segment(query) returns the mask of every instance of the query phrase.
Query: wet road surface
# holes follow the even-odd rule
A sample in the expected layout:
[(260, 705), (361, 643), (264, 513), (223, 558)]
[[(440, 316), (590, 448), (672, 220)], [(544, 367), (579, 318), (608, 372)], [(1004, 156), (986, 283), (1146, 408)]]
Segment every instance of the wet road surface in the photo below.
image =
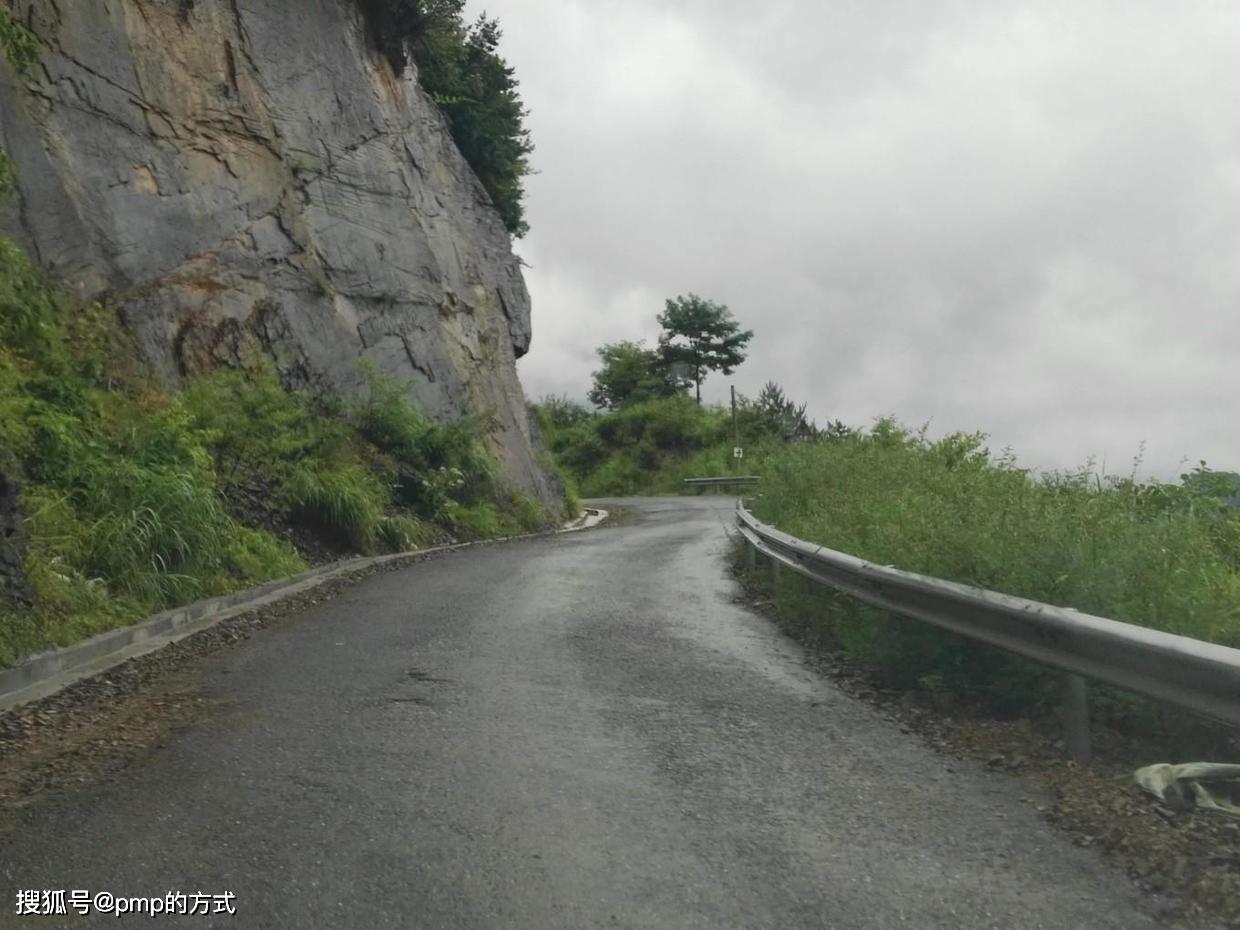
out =
[(724, 560), (732, 501), (705, 497), (622, 502), (636, 518), (630, 525), (455, 553), (372, 578), (288, 624), (202, 662), (208, 692), (224, 710), (170, 740), (149, 763), (108, 782), (31, 808), (0, 848), (6, 926), (57, 926), (55, 919), (14, 921), (13, 896), (18, 888), (82, 888), (129, 896), (162, 894), (170, 889), (235, 894), (236, 916), (70, 920), (64, 926), (205, 926), (262, 928), (749, 928), (1135, 928), (1156, 926), (1150, 903), (1092, 853), (1072, 846), (1019, 800), (1029, 790), (1012, 779), (939, 755), (813, 673), (770, 623), (737, 605)]

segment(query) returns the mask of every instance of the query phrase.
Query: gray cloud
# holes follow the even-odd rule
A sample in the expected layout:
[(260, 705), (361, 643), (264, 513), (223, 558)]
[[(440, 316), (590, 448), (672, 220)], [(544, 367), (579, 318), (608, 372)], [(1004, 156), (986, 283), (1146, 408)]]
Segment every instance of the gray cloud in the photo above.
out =
[[(1240, 20), (1224, 2), (1177, 5), (1149, 2), (748, 2), (692, 0), (492, 0), (532, 115), (538, 175), (530, 179), (530, 236), (520, 244), (535, 302), (535, 344), (520, 370), (528, 393), (585, 396), (597, 344), (621, 338), (654, 338), (663, 298), (692, 290), (726, 302), (757, 335), (736, 386), (751, 394), (772, 377), (819, 415), (861, 425), (886, 412), (933, 431), (984, 430), (1030, 465), (1067, 468), (1093, 455), (1122, 471), (1145, 439), (1147, 472), (1170, 478), (1184, 458), (1240, 467), (1240, 432), (1233, 424), (1240, 370), (1232, 360), (1240, 340), (1240, 92), (1234, 79)], [(714, 378), (706, 395), (722, 399), (726, 381)]]

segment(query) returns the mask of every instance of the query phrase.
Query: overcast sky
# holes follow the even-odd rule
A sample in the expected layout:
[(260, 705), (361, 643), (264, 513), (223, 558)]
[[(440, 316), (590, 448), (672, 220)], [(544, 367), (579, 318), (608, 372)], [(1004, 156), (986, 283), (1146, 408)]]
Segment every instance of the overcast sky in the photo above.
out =
[[(692, 291), (727, 304), (756, 336), (734, 382), (748, 395), (773, 378), (817, 416), (863, 426), (885, 412), (932, 431), (983, 430), (1035, 467), (1071, 467), (1094, 455), (1113, 472), (1127, 473), (1143, 439), (1148, 445), (1142, 473), (1173, 478), (1184, 460), (1240, 469), (1240, 20), (1233, 2), (874, 0), (487, 0), (505, 28), (504, 53), (518, 71), (537, 149), (527, 202), (532, 232), (519, 245), (534, 303), (534, 347), (519, 369), (527, 394), (585, 396), (601, 342), (644, 338), (654, 345), (663, 298)], [(706, 397), (724, 399), (728, 379), (712, 376)]]

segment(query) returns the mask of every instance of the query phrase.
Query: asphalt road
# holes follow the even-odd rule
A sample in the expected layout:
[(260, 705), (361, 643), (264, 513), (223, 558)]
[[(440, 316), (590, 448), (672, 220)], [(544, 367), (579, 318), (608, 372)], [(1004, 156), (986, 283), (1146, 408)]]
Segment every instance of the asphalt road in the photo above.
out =
[(723, 562), (731, 502), (720, 497), (625, 501), (639, 520), (631, 525), (456, 553), (373, 578), (296, 619), (202, 662), (208, 689), (225, 710), (169, 741), (152, 761), (109, 782), (29, 809), (18, 831), (0, 843), (0, 872), (10, 916), (18, 888), (82, 888), (124, 896), (161, 895), (170, 889), (235, 894), (236, 917), (98, 919), (98, 926), (210, 926), (256, 928), (804, 928), (1134, 928), (1156, 926), (1150, 903), (1096, 857), (1053, 832), (1019, 799), (1028, 789), (1011, 779), (937, 754), (814, 674), (769, 622), (732, 603), (735, 590)]

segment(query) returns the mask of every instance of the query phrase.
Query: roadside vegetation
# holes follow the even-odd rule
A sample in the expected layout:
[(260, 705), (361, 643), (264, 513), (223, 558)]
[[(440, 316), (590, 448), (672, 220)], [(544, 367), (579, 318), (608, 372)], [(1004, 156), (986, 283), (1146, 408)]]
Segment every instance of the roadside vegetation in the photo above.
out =
[(151, 380), (112, 310), (103, 305), (74, 306), (51, 291), (18, 246), (0, 240), (0, 470), (21, 486), (26, 602), (0, 607), (0, 664), (44, 646), (67, 643), (156, 610), (299, 571), (308, 563), (349, 554), (400, 551), (447, 539), (483, 538), (539, 529), (560, 516), (504, 487), (484, 441), (485, 425), (480, 419), (434, 422), (409, 401), (403, 387), (369, 371), (369, 395), (357, 400), (288, 391), (271, 369), (258, 360), (250, 370), (221, 370), (189, 381), (180, 392), (168, 392)]
[[(768, 457), (782, 449), (795, 436), (817, 436), (819, 431), (796, 405), (787, 400), (779, 386), (771, 383), (755, 399), (739, 396), (735, 428), (730, 408), (712, 405), (699, 406), (686, 392), (620, 405), (615, 410), (597, 411), (565, 398), (548, 397), (530, 408), (561, 471), (585, 497), (675, 493), (682, 489), (685, 477), (759, 472)], [(745, 458), (738, 460), (733, 457), (738, 438)]]
[[(753, 331), (743, 330), (726, 305), (691, 294), (666, 301), (664, 312), (655, 317), (661, 329), (656, 349), (632, 340), (602, 345), (597, 351), (601, 363), (587, 396), (594, 409), (565, 397), (547, 397), (530, 408), (560, 471), (584, 496), (602, 496), (677, 492), (684, 478), (696, 475), (724, 475), (751, 469), (786, 443), (806, 441), (848, 430), (837, 421), (822, 431), (807, 417), (806, 405), (793, 403), (776, 383), (769, 382), (755, 399), (737, 395), (735, 418), (730, 408), (701, 403), (701, 385), (712, 372), (728, 375), (744, 362)], [(737, 446), (743, 447), (744, 460), (733, 457)]]
[[(821, 428), (773, 382), (755, 398), (738, 397), (735, 421), (729, 408), (696, 404), (687, 387), (665, 378), (665, 357), (634, 342), (603, 346), (590, 397), (597, 410), (564, 398), (547, 398), (532, 407), (557, 462), (586, 496), (678, 493), (685, 477), (755, 473), (763, 479), (750, 504), (758, 517), (792, 534), (875, 562), (1219, 643), (1240, 647), (1240, 476), (1199, 465), (1178, 484), (1147, 483), (1135, 477), (1100, 476), (1091, 462), (1074, 472), (1037, 474), (1020, 467), (1012, 454), (992, 455), (982, 434), (956, 434), (936, 439), (886, 417), (861, 430), (834, 421)], [(1003, 714), (1058, 704), (1058, 679), (1035, 665), (816, 588), (791, 573), (783, 573), (777, 600), (779, 612), (813, 638), (823, 639), (873, 670), (886, 686), (982, 701)], [(1113, 720), (1149, 713), (1136, 699), (1104, 691), (1096, 712)], [(734, 460), (733, 447), (743, 446), (744, 459)]]
[(701, 385), (711, 372), (729, 374), (743, 362), (753, 331), (742, 330), (728, 306), (691, 294), (666, 301), (664, 312), (656, 317), (661, 329), (657, 349), (629, 340), (604, 345), (597, 350), (601, 364), (587, 397), (597, 410), (564, 397), (548, 397), (530, 407), (558, 468), (571, 485), (587, 496), (675, 492), (684, 478), (693, 474), (727, 474), (740, 465), (732, 456), (738, 437), (752, 441), (760, 458), (763, 446), (778, 437), (817, 433), (805, 416), (805, 407), (792, 404), (773, 383), (753, 402), (740, 397), (736, 422), (725, 408), (701, 404)]
[[(1130, 477), (1099, 476), (1091, 466), (1072, 473), (1034, 475), (1018, 467), (1010, 455), (992, 457), (980, 435), (954, 435), (935, 440), (882, 419), (872, 429), (835, 440), (787, 447), (764, 461), (762, 490), (752, 502), (756, 516), (792, 534), (879, 563), (1226, 645), (1240, 646), (1240, 512), (1210, 488), (1212, 472), (1202, 466), (1180, 485), (1141, 483)], [(885, 685), (977, 699), (1002, 713), (1057, 706), (1059, 677), (1031, 663), (823, 591), (796, 577), (781, 577), (777, 601), (781, 614), (811, 620), (834, 644), (876, 671)], [(1145, 702), (1101, 688), (1094, 713), (1114, 721), (1149, 714)]]

